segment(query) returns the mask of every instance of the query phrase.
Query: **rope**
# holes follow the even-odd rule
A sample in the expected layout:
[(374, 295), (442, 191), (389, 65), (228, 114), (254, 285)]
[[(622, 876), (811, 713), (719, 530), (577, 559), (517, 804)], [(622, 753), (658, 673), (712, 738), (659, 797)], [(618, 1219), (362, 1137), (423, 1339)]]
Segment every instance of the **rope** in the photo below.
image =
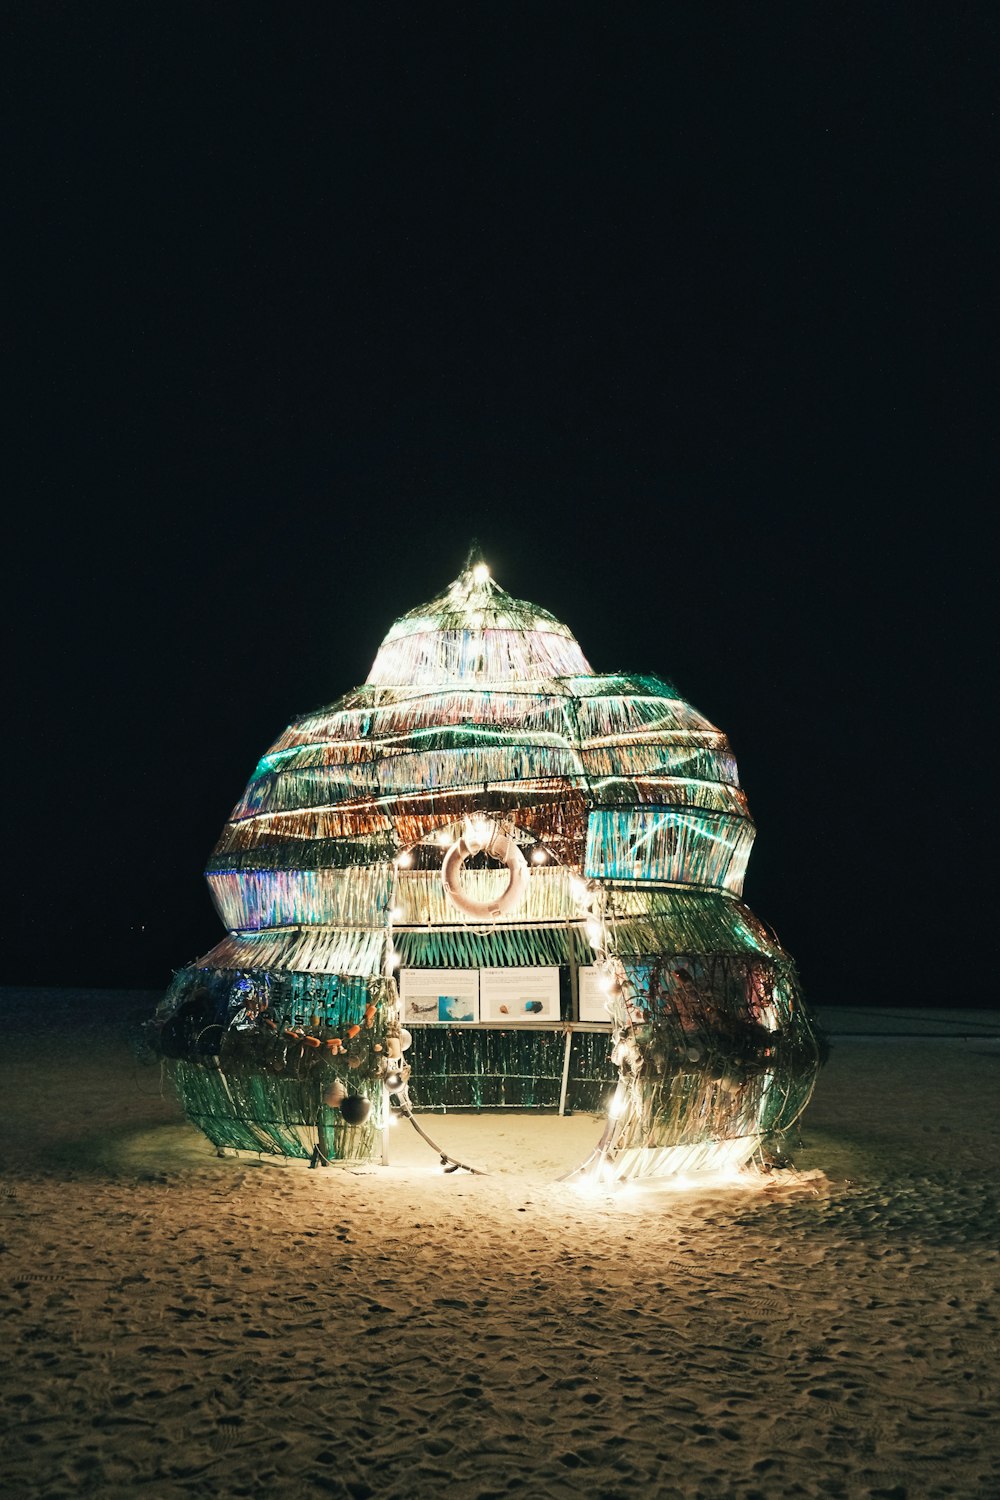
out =
[(454, 1172), (460, 1169), (468, 1171), (471, 1175), (489, 1175), (482, 1171), (452, 1157), (441, 1149), (427, 1134), (415, 1119), (409, 1099), (407, 1086), (405, 1084), (398, 1090), (392, 1092), (399, 1101), (399, 1111), (409, 1122), (425, 1142), (439, 1155), (440, 1161), (446, 1173)]

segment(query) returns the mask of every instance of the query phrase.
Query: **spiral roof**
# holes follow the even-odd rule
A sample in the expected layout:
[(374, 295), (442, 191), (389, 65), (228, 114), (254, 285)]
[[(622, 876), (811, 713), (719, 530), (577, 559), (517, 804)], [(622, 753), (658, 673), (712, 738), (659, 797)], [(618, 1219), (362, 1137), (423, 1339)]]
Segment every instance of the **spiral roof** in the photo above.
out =
[[(659, 677), (594, 673), (570, 629), (546, 610), (511, 596), (494, 581), (483, 563), (471, 558), (463, 572), (438, 597), (398, 618), (384, 638), (366, 682), (333, 704), (294, 720), (262, 758), (223, 832), (206, 872), (228, 926), (244, 926), (247, 891), (255, 879), (269, 894), (253, 920), (257, 927), (329, 914), (329, 902), (301, 895), (325, 871), (389, 864), (398, 855), (482, 812), (511, 819), (523, 839), (542, 844), (550, 861), (601, 879), (688, 885), (739, 893), (754, 831), (725, 736)], [(276, 888), (282, 881), (299, 893), (284, 900)]]

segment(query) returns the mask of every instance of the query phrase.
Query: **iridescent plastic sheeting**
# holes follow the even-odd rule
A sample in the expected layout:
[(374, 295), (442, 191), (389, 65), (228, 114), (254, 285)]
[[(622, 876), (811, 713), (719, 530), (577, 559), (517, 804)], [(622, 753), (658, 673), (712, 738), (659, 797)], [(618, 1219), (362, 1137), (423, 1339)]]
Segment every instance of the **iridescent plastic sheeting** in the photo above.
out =
[[(692, 1162), (736, 1158), (789, 1126), (810, 1096), (820, 1050), (788, 955), (739, 899), (754, 832), (727, 738), (659, 677), (594, 674), (569, 629), (540, 608), (510, 597), (474, 556), (444, 594), (395, 621), (365, 683), (333, 704), (294, 721), (263, 757), (224, 829), (206, 873), (228, 936), (177, 977), (157, 1017), (187, 1110), (216, 1144), (287, 1153), (373, 1160), (382, 1149), (383, 1075), (400, 1042), (397, 966), (410, 970), (559, 969), (560, 1022), (413, 1026), (411, 1096), (417, 1108), (598, 1108), (615, 1096), (598, 1155), (602, 1174), (626, 1177), (692, 1170)], [(446, 851), (483, 818), (505, 828), (529, 866), (524, 895), (486, 922), (463, 915), (439, 878)], [(509, 872), (481, 853), (462, 865), (462, 899), (483, 912), (500, 900)], [(609, 995), (605, 1033), (581, 1023), (580, 972), (596, 965)], [(346, 1093), (371, 1099), (365, 1125), (346, 1125), (335, 1102)]]

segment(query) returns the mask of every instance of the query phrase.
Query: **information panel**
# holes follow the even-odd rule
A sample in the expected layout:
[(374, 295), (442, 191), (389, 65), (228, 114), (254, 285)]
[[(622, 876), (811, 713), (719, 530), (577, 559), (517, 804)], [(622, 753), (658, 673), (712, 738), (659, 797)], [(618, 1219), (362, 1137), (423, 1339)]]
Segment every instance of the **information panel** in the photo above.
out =
[(400, 995), (403, 1021), (407, 1024), (474, 1024), (479, 1021), (480, 999), (480, 976), (478, 970), (422, 969), (403, 969), (400, 974)]
[(579, 1021), (587, 1023), (601, 1023), (611, 1025), (611, 1020), (607, 1006), (607, 991), (601, 987), (602, 972), (595, 966), (581, 966), (578, 971)]
[(521, 1023), (544, 1021), (558, 1022), (560, 1018), (559, 985), (559, 969), (555, 967), (532, 968), (484, 968), (480, 976), (480, 1013), (482, 1021)]

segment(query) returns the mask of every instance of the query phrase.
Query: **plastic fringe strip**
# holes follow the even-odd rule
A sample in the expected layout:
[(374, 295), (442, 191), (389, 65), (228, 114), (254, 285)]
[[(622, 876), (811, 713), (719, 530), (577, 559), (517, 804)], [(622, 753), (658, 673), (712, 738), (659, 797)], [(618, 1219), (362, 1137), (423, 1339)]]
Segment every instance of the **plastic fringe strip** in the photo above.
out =
[(259, 1075), (227, 1075), (216, 1067), (176, 1061), (170, 1070), (186, 1113), (216, 1147), (304, 1158), (312, 1156), (322, 1126), (327, 1158), (344, 1161), (367, 1162), (381, 1159), (384, 1093), (380, 1084), (370, 1091), (358, 1090), (371, 1100), (371, 1113), (364, 1125), (348, 1126), (338, 1112), (323, 1105), (321, 1083)]
[[(412, 1048), (408, 1054), (413, 1069), (408, 1092), (417, 1111), (444, 1111), (450, 1109), (557, 1109), (560, 1101), (566, 1034), (561, 1030), (512, 1031), (435, 1028), (414, 1028)], [(616, 1072), (609, 1059), (609, 1034), (575, 1031), (572, 1036), (567, 1109), (595, 1113), (603, 1111), (613, 1090)]]
[(445, 968), (468, 969), (516, 966), (547, 966), (568, 964), (572, 956), (578, 964), (590, 964), (592, 956), (584, 933), (577, 928), (557, 927), (512, 927), (503, 930), (461, 929), (400, 929), (393, 932), (394, 946), (404, 968)]
[(527, 637), (524, 632), (507, 630), (444, 630), (429, 631), (386, 642), (378, 653), (368, 680), (371, 684), (436, 683), (444, 677), (487, 682), (509, 680), (542, 681), (587, 670), (587, 664), (576, 642), (555, 634), (538, 631)]
[(200, 961), (205, 967), (220, 968), (302, 971), (347, 975), (374, 975), (384, 971), (389, 939), (383, 929), (342, 930), (323, 927), (298, 929), (270, 929), (260, 933), (228, 936)]
[(390, 863), (348, 869), (219, 871), (208, 873), (208, 883), (225, 926), (231, 930), (253, 930), (303, 923), (319, 923), (358, 927), (371, 924), (388, 908), (394, 874)]
[[(400, 870), (393, 899), (397, 914), (393, 919), (394, 929), (410, 925), (454, 925), (462, 918), (443, 890), (439, 869), (425, 870)], [(569, 920), (580, 915), (570, 890), (570, 871), (564, 867), (542, 865), (531, 868), (525, 897), (515, 911), (506, 915), (505, 926), (513, 922)], [(476, 869), (466, 867), (463, 877), (463, 888), (472, 899), (481, 902), (491, 900), (505, 888), (509, 875), (505, 869), (488, 868)]]
[(417, 683), (451, 677), (493, 680), (532, 679), (590, 672), (589, 665), (567, 627), (544, 611), (508, 595), (488, 577), (468, 568), (440, 597), (396, 620), (379, 650), (367, 681), (371, 684)]
[(620, 1164), (628, 1155), (630, 1171), (676, 1171), (676, 1157), (654, 1157), (667, 1149), (749, 1139), (754, 1142), (788, 1130), (809, 1100), (821, 1059), (821, 1041), (800, 1004), (794, 966), (786, 959), (715, 954), (662, 956), (642, 962), (618, 957), (616, 965), (620, 978), (613, 1005), (615, 1025), (613, 1053), (621, 1068), (613, 1148), (609, 1155)]
[(592, 813), (589, 818), (585, 876), (598, 879), (663, 881), (724, 888), (740, 895), (755, 831), (751, 821), (716, 814), (683, 812), (669, 808), (638, 808)]
[(776, 940), (746, 906), (726, 893), (714, 891), (694, 892), (689, 890), (633, 889), (622, 887), (613, 891), (614, 911), (608, 918), (608, 935), (615, 952), (623, 956), (656, 956), (671, 953), (685, 955), (744, 953), (769, 957), (785, 957)]

